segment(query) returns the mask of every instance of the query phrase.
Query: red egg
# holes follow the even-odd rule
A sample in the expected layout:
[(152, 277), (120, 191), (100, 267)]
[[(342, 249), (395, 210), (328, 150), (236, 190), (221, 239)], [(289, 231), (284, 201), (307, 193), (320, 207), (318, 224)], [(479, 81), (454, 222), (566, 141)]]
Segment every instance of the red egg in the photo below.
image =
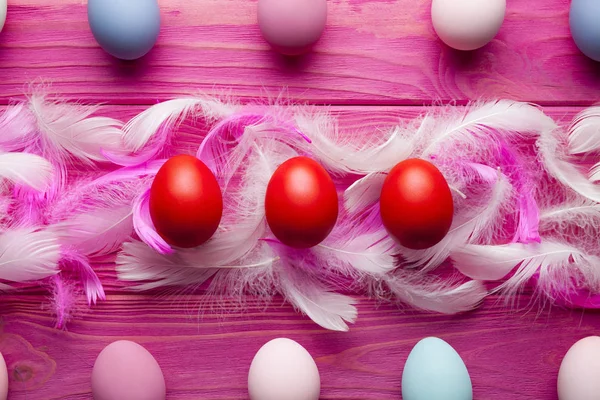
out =
[(306, 157), (295, 157), (284, 162), (274, 173), (267, 187), (265, 202), (266, 219), (273, 233), (282, 243), (295, 248), (307, 248), (317, 245), (326, 238), (333, 228), (336, 222), (338, 214), (338, 200), (337, 191), (332, 179), (326, 170), (314, 160)]
[(207, 241), (218, 228), (222, 216), (223, 206), (222, 194), (218, 182), (209, 168), (201, 161), (195, 157), (188, 155), (180, 155), (171, 158), (160, 168), (151, 186), (149, 200), (149, 209), (151, 218), (158, 234), (168, 243), (174, 246), (185, 248), (195, 247)]
[(452, 223), (454, 209), (452, 195), (447, 182), (441, 172), (432, 163), (419, 159), (409, 159), (399, 163), (391, 170), (383, 184), (380, 200), (380, 213), (384, 225), (390, 235), (403, 246), (412, 249), (422, 249), (430, 247), (441, 241), (448, 232)]

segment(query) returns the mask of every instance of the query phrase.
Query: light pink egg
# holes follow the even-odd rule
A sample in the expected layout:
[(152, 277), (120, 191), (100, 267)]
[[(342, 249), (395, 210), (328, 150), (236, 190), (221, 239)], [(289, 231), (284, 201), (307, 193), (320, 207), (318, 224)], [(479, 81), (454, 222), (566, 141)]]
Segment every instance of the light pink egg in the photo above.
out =
[(320, 37), (325, 28), (327, 16), (327, 0), (258, 0), (258, 23), (265, 40), (277, 51), (286, 55), (297, 55), (307, 52)]
[(600, 400), (600, 337), (596, 336), (591, 336), (580, 340), (573, 345), (566, 354), (561, 364), (559, 372), (557, 385), (559, 400)]
[(318, 400), (320, 393), (320, 377), (316, 363), (306, 349), (296, 342), (286, 338), (278, 338), (266, 343), (256, 354), (251, 364), (248, 377), (248, 392), (251, 400)]
[(8, 389), (8, 372), (7, 368), (6, 363), (2, 354), (0, 352), (0, 400), (5, 400), (7, 399)]
[(138, 344), (130, 341), (121, 340), (112, 343), (103, 349), (96, 360), (92, 374), (92, 391), (94, 400), (164, 400), (166, 395), (165, 381), (161, 370), (156, 360), (145, 348)]
[(504, 20), (506, 9), (506, 0), (433, 0), (431, 10), (433, 27), (441, 40), (454, 49), (467, 51), (477, 49), (489, 43), (497, 34)]

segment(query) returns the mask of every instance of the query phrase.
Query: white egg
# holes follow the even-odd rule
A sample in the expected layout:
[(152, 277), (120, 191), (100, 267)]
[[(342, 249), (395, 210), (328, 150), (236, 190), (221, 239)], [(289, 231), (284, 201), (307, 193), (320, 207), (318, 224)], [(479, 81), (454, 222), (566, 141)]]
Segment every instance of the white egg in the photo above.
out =
[(506, 0), (433, 0), (431, 9), (433, 26), (440, 39), (449, 46), (458, 50), (468, 51), (477, 49), (489, 43), (497, 34), (504, 20), (506, 9)]
[(7, 0), (0, 0), (0, 32), (1, 32), (4, 26), (7, 14)]
[(266, 343), (256, 354), (250, 367), (248, 379), (248, 389), (251, 400), (318, 400), (320, 393), (320, 378), (318, 369), (313, 359), (306, 349), (296, 342), (285, 338), (279, 338)]

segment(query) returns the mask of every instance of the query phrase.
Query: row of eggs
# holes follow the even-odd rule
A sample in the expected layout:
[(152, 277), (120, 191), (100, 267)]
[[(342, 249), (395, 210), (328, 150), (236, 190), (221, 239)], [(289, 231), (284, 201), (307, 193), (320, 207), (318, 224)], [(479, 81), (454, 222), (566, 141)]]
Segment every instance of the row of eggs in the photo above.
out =
[[(176, 247), (189, 248), (198, 246), (210, 239), (217, 229), (223, 214), (223, 196), (215, 175), (202, 161), (192, 155), (178, 155), (167, 160), (157, 173), (150, 188), (149, 199), (149, 213), (156, 232), (169, 244)], [(311, 158), (299, 156), (287, 160), (274, 171), (266, 188), (264, 206), (266, 219), (272, 233), (281, 243), (294, 248), (310, 248), (322, 242), (334, 228), (338, 217), (339, 200), (335, 183), (325, 168)], [(397, 164), (388, 174), (382, 188), (380, 198), (380, 215), (385, 228), (396, 241), (407, 248), (420, 249), (432, 246), (442, 240), (450, 228), (453, 217), (453, 199), (449, 186), (441, 172), (430, 162), (420, 159), (408, 159)]]
[[(295, 341), (285, 338), (279, 338), (270, 341), (260, 348), (251, 363), (248, 374), (248, 392), (251, 400), (319, 400), (321, 388), (320, 376), (316, 363), (307, 350)], [(92, 371), (91, 384), (94, 400), (164, 400), (166, 396), (166, 385), (162, 371), (157, 361), (145, 348), (135, 342), (120, 340), (107, 345), (97, 357)], [(472, 383), (466, 365), (456, 351), (444, 340), (432, 336), (418, 342), (410, 352), (402, 374), (402, 399), (407, 400), (473, 400)], [(600, 382), (597, 377), (600, 366), (600, 337), (592, 336), (580, 340), (569, 349), (560, 366), (557, 386), (559, 400), (600, 400)], [(6, 400), (8, 391), (8, 375), (5, 361), (0, 353), (0, 400)]]
[[(128, 60), (137, 59), (147, 54), (157, 41), (160, 28), (160, 12), (157, 0), (88, 0), (88, 18), (92, 33), (102, 48), (115, 57)], [(265, 39), (276, 50), (287, 55), (297, 55), (308, 51), (321, 35), (325, 28), (327, 17), (327, 0), (258, 0), (258, 24)], [(449, 46), (459, 50), (474, 50), (487, 44), (496, 36), (504, 20), (506, 9), (506, 0), (432, 0), (431, 16), (434, 29), (442, 41)], [(570, 8), (570, 27), (574, 41), (583, 53), (596, 61), (600, 61), (600, 26), (597, 22), (600, 17), (600, 3), (596, 0), (572, 0)], [(7, 0), (0, 0), (0, 32), (4, 24), (7, 11)]]

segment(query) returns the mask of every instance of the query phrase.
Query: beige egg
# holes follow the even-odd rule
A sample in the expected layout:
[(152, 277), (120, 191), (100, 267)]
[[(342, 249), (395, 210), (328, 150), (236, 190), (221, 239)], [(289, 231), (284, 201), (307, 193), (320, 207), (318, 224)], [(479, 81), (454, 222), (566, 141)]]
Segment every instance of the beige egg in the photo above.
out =
[(320, 378), (318, 369), (312, 357), (304, 347), (292, 340), (284, 338), (279, 338), (266, 343), (256, 354), (250, 367), (248, 379), (248, 389), (251, 400), (318, 400), (320, 393)]
[(8, 389), (8, 372), (7, 368), (6, 363), (2, 354), (0, 352), (0, 400), (5, 400), (7, 399)]
[(558, 376), (558, 381), (557, 385), (559, 400), (600, 400), (600, 337), (596, 336), (592, 336), (580, 340), (573, 345), (566, 354), (561, 364)]
[(484, 46), (494, 38), (500, 29), (504, 20), (506, 9), (506, 0), (433, 0), (431, 10), (433, 27), (441, 40), (449, 46), (458, 50), (474, 50)]

